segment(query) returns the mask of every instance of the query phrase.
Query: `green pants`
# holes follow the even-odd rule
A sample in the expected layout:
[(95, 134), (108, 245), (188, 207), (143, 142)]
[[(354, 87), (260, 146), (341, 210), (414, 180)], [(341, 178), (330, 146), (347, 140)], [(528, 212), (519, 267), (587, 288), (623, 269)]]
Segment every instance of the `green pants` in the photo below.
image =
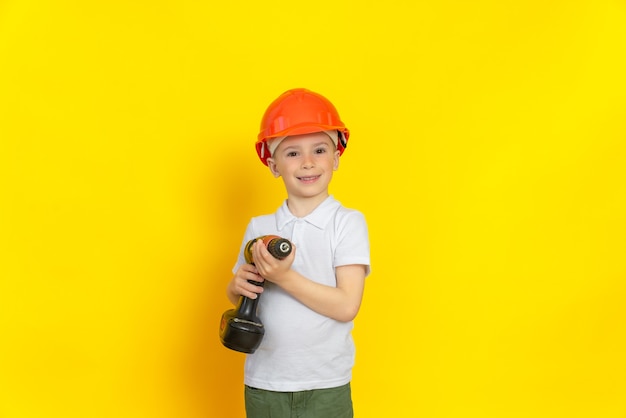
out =
[(245, 405), (247, 418), (353, 418), (353, 412), (350, 383), (343, 386), (327, 389), (321, 389), (297, 392), (276, 392), (253, 388), (245, 386)]

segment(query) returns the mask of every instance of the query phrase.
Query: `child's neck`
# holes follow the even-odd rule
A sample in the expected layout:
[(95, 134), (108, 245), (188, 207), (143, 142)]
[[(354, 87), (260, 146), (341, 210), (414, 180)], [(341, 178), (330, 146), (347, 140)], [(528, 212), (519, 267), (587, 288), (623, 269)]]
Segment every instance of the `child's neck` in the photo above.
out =
[(287, 201), (287, 205), (291, 213), (298, 218), (302, 218), (308, 215), (316, 209), (329, 195), (327, 194), (317, 195), (315, 198), (298, 198), (288, 197)]

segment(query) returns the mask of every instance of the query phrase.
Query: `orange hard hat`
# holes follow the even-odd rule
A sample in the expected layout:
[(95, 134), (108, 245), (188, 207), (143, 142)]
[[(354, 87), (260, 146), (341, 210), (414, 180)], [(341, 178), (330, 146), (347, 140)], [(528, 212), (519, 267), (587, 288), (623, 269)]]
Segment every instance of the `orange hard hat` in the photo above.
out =
[(323, 96), (307, 89), (297, 88), (286, 91), (270, 104), (263, 116), (256, 146), (257, 153), (262, 162), (267, 166), (267, 160), (271, 155), (266, 142), (271, 139), (281, 137), (333, 130), (338, 130), (337, 148), (341, 155), (346, 148), (349, 135), (349, 131), (341, 120), (336, 109), (330, 101)]

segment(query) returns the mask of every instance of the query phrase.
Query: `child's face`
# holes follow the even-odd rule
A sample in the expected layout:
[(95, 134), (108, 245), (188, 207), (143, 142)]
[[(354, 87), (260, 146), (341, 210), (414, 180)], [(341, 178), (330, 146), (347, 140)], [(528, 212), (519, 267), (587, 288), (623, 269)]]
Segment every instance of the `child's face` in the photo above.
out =
[(268, 159), (268, 166), (276, 178), (282, 176), (289, 198), (313, 198), (317, 197), (324, 198), (328, 196), (328, 186), (332, 178), (333, 172), (338, 168), (339, 160), (339, 152), (328, 135), (322, 132), (286, 137), (278, 146), (274, 153), (273, 157)]

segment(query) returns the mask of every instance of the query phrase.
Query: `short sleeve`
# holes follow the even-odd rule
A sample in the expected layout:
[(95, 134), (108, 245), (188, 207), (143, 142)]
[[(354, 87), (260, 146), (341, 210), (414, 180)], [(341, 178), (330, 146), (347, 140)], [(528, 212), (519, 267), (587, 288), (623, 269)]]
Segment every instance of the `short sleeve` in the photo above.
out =
[(232, 271), (234, 275), (242, 265), (246, 263), (244, 252), (245, 247), (248, 241), (256, 237), (253, 227), (253, 223), (254, 222), (250, 221), (247, 226), (244, 235), (240, 248), (236, 263), (235, 264)]
[(334, 263), (335, 267), (358, 264), (366, 266), (366, 276), (369, 275), (371, 269), (370, 262), (370, 248), (367, 223), (363, 214), (357, 211), (344, 209), (337, 217), (335, 226), (337, 238)]

